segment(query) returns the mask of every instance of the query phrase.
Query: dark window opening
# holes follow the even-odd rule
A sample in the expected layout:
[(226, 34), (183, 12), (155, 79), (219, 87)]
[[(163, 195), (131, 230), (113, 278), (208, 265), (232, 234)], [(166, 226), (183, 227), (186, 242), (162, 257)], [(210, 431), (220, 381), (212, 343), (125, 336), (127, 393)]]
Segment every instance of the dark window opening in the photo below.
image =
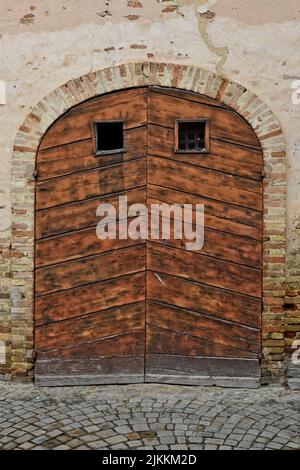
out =
[(176, 135), (177, 141), (176, 146), (176, 150), (180, 152), (208, 152), (208, 144), (209, 140), (208, 131), (208, 121), (203, 119), (202, 120), (186, 121), (177, 121)]
[(104, 122), (95, 122), (96, 138), (96, 154), (113, 153), (121, 151), (124, 151), (124, 143), (123, 122), (119, 121), (108, 121)]

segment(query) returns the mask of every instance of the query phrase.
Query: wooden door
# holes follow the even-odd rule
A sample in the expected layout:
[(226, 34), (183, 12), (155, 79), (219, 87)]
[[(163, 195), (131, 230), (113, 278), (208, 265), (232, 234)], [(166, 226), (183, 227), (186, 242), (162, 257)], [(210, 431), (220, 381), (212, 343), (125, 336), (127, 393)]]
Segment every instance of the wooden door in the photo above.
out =
[[(147, 188), (148, 204), (158, 202), (175, 203), (204, 204), (205, 214), (204, 247), (198, 251), (187, 251), (181, 240), (149, 240), (147, 244), (147, 269), (146, 352), (145, 375), (146, 381), (191, 384), (208, 384), (257, 386), (259, 382), (259, 356), (261, 348), (261, 278), (262, 256), (261, 246), (262, 228), (262, 157), (259, 142), (251, 127), (236, 113), (215, 100), (178, 90), (153, 88), (149, 90), (148, 109), (148, 133)], [(174, 151), (174, 120), (193, 120), (201, 118), (209, 119), (209, 153), (182, 153)]]
[[(36, 382), (42, 385), (128, 382), (144, 381), (145, 316), (145, 241), (135, 240), (99, 240), (96, 234), (96, 225), (100, 218), (96, 216), (96, 210), (100, 203), (113, 203), (118, 210), (118, 195), (126, 195), (129, 203), (146, 201), (146, 152), (147, 90), (142, 88), (125, 91), (90, 100), (74, 108), (55, 123), (44, 136), (37, 155), (36, 222), (35, 314)], [(95, 156), (91, 122), (100, 120), (124, 120), (126, 152)]]
[[(252, 129), (238, 114), (215, 100), (182, 91), (152, 87), (133, 89), (110, 94), (90, 100), (74, 108), (54, 123), (43, 138), (37, 155), (36, 214), (35, 316), (36, 382), (42, 385), (155, 381), (160, 382), (256, 385), (259, 379), (261, 300), (262, 176), (262, 158), (259, 143)], [(101, 201), (114, 204), (118, 214), (118, 197), (126, 194), (129, 204), (140, 202), (150, 208), (152, 203), (205, 204), (205, 239), (203, 249), (196, 251), (186, 251), (183, 239), (152, 240), (150, 236), (145, 240), (99, 240), (96, 235), (96, 210)], [(200, 119), (209, 119), (209, 153), (181, 153), (174, 150), (176, 120)], [(117, 120), (124, 121), (125, 152), (113, 152), (96, 156), (92, 122)]]

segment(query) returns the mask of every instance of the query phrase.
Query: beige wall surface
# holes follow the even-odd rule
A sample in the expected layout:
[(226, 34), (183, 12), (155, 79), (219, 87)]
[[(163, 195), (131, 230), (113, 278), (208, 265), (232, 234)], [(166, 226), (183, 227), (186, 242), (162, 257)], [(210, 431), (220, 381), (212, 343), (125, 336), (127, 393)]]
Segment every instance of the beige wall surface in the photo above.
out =
[[(0, 0), (0, 79), (6, 83), (6, 104), (0, 104), (0, 240), (8, 239), (11, 224), (11, 199), (10, 192), (12, 147), (17, 130), (34, 105), (47, 94), (70, 79), (111, 65), (143, 60), (151, 60), (199, 66), (210, 71), (217, 72), (241, 84), (256, 94), (270, 107), (281, 123), (286, 141), (288, 172), (287, 234), (288, 238), (288, 280), (295, 283), (300, 275), (300, 99), (296, 91), (300, 88), (300, 0), (127, 0)], [(0, 278), (0, 283), (7, 282)]]

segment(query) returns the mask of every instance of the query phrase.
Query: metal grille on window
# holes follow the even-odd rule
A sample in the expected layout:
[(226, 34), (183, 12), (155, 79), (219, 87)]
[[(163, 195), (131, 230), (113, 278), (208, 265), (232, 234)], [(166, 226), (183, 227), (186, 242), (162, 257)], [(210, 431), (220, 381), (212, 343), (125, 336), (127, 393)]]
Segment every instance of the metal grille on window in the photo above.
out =
[(199, 120), (197, 121), (177, 121), (177, 136), (178, 140), (177, 145), (177, 151), (186, 152), (208, 152), (208, 125), (206, 120)]

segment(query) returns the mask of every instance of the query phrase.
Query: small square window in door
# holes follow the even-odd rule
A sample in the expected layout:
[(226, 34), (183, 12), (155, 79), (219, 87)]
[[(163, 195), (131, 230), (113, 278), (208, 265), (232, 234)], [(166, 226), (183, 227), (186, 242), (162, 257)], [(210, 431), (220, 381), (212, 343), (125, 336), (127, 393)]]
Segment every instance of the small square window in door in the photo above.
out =
[(209, 121), (206, 119), (199, 119), (197, 120), (177, 120), (175, 123), (175, 151), (183, 153), (203, 153), (209, 151)]
[(124, 144), (124, 121), (102, 121), (100, 122), (94, 122), (94, 133), (96, 148), (96, 155), (111, 154), (125, 151)]

